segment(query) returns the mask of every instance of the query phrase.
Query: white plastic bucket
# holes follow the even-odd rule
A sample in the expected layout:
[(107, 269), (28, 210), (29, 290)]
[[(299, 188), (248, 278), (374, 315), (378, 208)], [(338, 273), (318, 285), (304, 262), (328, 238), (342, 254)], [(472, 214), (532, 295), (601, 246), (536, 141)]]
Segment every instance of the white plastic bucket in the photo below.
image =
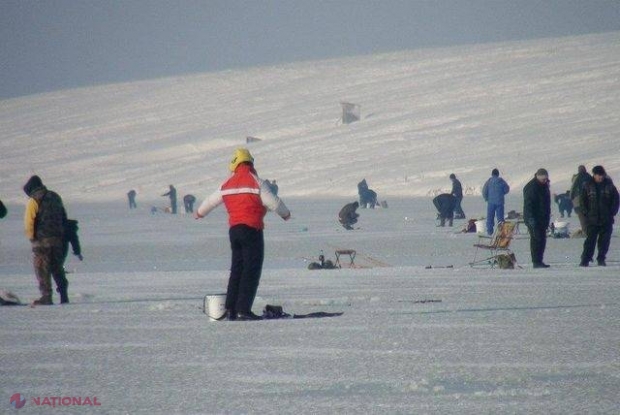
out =
[(475, 222), (476, 229), (476, 233), (482, 235), (486, 235), (486, 220), (479, 220)]
[(210, 321), (217, 321), (223, 316), (226, 311), (225, 305), (226, 299), (226, 294), (210, 294), (205, 296), (204, 300), (204, 304), (203, 308), (205, 313), (209, 317)]

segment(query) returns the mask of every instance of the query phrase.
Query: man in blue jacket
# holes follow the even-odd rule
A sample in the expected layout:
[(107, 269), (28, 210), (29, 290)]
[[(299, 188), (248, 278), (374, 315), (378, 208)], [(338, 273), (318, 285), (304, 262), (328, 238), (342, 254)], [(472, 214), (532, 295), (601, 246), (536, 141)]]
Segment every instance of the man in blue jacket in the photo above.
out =
[(494, 221), (496, 217), (498, 223), (504, 221), (504, 213), (505, 195), (509, 193), (510, 188), (503, 178), (499, 177), (499, 172), (497, 168), (492, 169), (492, 175), (483, 186), (482, 193), (484, 199), (487, 204), (487, 221), (486, 225), (488, 234), (492, 236), (494, 227)]

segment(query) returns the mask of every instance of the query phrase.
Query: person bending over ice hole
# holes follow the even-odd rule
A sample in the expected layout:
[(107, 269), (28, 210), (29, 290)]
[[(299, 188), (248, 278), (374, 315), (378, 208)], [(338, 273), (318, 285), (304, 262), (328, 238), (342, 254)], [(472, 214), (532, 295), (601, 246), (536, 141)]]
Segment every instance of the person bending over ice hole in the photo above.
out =
[(359, 206), (359, 202), (356, 201), (351, 203), (347, 204), (340, 210), (339, 215), (339, 221), (345, 229), (350, 230), (354, 230), (353, 226), (358, 220), (359, 214), (355, 212)]
[(433, 203), (438, 211), (438, 219), (440, 219), (440, 222), (438, 226), (444, 227), (447, 219), (449, 227), (453, 226), (453, 220), (455, 207), (457, 203), (457, 198), (451, 194), (445, 193), (439, 195), (433, 199)]
[(220, 188), (204, 200), (193, 216), (197, 219), (203, 218), (219, 205), (224, 204), (229, 216), (229, 235), (232, 253), (231, 266), (225, 306), (226, 310), (221, 319), (244, 321), (249, 320), (258, 320), (262, 318), (251, 311), (261, 276), (264, 254), (263, 219), (268, 209), (273, 211), (285, 220), (290, 220), (291, 213), (282, 200), (275, 196), (263, 180), (259, 178), (254, 166), (254, 159), (247, 149), (239, 148), (235, 152), (229, 166), (232, 176), (222, 184)]

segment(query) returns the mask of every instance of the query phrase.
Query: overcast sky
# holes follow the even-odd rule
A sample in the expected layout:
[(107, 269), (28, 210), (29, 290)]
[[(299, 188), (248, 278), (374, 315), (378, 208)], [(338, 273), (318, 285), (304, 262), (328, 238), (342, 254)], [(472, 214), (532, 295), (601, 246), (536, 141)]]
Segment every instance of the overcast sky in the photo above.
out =
[(332, 0), (78, 0), (0, 0), (0, 99), (73, 87), (286, 62), (430, 47), (613, 31), (620, 30), (620, 0)]

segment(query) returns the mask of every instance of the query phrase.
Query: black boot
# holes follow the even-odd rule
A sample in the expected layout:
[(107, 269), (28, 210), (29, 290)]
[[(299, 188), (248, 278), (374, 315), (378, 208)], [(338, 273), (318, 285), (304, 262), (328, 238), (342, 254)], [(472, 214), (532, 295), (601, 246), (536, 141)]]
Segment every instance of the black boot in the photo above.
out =
[(262, 320), (262, 317), (255, 314), (250, 311), (246, 312), (237, 312), (236, 315), (236, 321), (251, 321)]
[(236, 320), (236, 314), (233, 310), (227, 309), (226, 310), (222, 316), (219, 318), (214, 320), (219, 321), (232, 321)]

